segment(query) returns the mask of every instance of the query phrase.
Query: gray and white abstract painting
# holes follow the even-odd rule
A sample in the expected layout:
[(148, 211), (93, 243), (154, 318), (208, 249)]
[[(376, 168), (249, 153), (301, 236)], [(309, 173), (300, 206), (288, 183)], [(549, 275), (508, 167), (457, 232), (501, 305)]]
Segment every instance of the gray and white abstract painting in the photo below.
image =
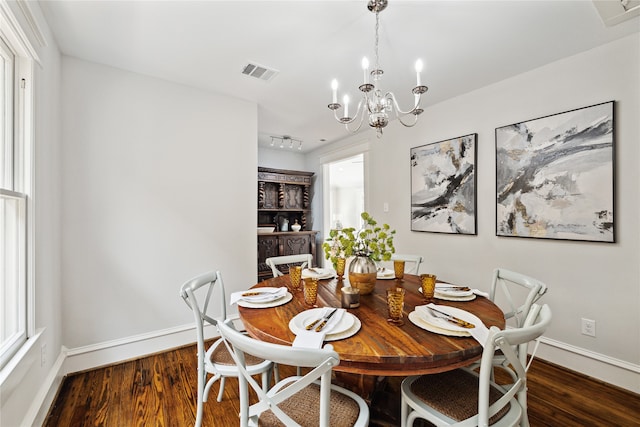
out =
[(614, 186), (613, 101), (502, 127), (496, 129), (496, 235), (556, 239), (614, 242)]
[(413, 148), (410, 153), (411, 165), (411, 197), (412, 231), (419, 231), (476, 235), (476, 174), (475, 170), (476, 158), (476, 133), (464, 136)]

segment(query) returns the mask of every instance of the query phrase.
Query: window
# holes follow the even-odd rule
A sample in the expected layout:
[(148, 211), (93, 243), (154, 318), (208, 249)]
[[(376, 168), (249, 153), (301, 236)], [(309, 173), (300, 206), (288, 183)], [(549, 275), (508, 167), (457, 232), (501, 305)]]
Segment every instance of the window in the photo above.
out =
[(6, 43), (0, 37), (0, 136), (0, 166), (2, 167), (0, 175), (0, 188), (10, 188), (13, 184), (12, 176), (13, 166), (13, 143), (12, 139), (13, 131), (13, 101), (14, 69), (14, 56)]
[(28, 206), (31, 189), (30, 179), (31, 163), (31, 133), (28, 125), (31, 121), (30, 112), (30, 92), (27, 88), (27, 82), (31, 75), (31, 60), (16, 34), (12, 29), (5, 15), (0, 12), (0, 20), (3, 24), (3, 30), (0, 34), (0, 369), (4, 366), (25, 342), (29, 333), (27, 287), (28, 255)]

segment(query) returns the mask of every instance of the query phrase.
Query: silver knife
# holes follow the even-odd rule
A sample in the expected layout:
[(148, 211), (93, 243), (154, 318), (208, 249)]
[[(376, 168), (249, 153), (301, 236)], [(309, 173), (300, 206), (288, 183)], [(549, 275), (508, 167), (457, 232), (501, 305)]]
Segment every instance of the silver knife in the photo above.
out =
[(317, 326), (315, 330), (316, 332), (320, 332), (327, 323), (330, 318), (336, 313), (338, 309), (336, 307), (331, 313), (326, 316), (320, 324), (320, 325)]
[(470, 289), (469, 287), (463, 286), (449, 286), (445, 285), (441, 286), (436, 285), (436, 290), (446, 290), (465, 291), (469, 291)]
[(435, 317), (439, 317), (443, 318), (448, 321), (464, 328), (470, 329), (475, 328), (474, 324), (458, 318), (447, 313), (443, 312), (431, 307), (426, 307), (430, 310), (434, 312), (439, 314), (440, 315)]

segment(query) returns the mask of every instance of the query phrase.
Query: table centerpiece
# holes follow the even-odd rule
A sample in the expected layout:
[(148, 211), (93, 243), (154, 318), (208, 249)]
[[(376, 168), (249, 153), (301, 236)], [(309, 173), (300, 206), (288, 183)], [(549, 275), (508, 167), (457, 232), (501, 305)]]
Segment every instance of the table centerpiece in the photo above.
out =
[(356, 232), (355, 228), (351, 227), (331, 230), (328, 239), (323, 244), (326, 259), (330, 259), (337, 271), (342, 259), (353, 257), (349, 265), (349, 281), (353, 287), (359, 288), (361, 295), (366, 295), (371, 293), (375, 287), (377, 271), (376, 261), (389, 261), (395, 250), (393, 243), (393, 237), (396, 232), (387, 224), (378, 225), (377, 221), (367, 212), (362, 212), (361, 217), (364, 223), (363, 228)]

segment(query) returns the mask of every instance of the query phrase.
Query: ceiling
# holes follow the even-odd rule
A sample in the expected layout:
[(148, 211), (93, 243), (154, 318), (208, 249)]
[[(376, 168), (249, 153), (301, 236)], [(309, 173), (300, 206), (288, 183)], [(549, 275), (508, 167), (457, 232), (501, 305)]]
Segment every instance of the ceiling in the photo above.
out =
[[(367, 10), (365, 1), (326, 0), (266, 1), (148, 1), (67, 1), (41, 0), (42, 9), (63, 54), (254, 102), (258, 105), (259, 144), (269, 146), (272, 136), (288, 135), (303, 142), (303, 153), (348, 136), (344, 128), (336, 122), (327, 106), (331, 101), (330, 81), (335, 77), (340, 83), (340, 95), (347, 89), (354, 100), (363, 75), (360, 65), (363, 55), (373, 61), (375, 15)], [(390, 1), (387, 9), (380, 13), (380, 67), (385, 71), (382, 90), (395, 92), (403, 109), (412, 101), (411, 89), (415, 84), (414, 60), (421, 58), (425, 64), (421, 81), (431, 89), (423, 96), (423, 108), (571, 55), (587, 50), (640, 30), (640, 18), (636, 17), (614, 26), (605, 26), (593, 2), (588, 0), (566, 1)], [(249, 61), (279, 71), (269, 82), (243, 75), (241, 70)]]

